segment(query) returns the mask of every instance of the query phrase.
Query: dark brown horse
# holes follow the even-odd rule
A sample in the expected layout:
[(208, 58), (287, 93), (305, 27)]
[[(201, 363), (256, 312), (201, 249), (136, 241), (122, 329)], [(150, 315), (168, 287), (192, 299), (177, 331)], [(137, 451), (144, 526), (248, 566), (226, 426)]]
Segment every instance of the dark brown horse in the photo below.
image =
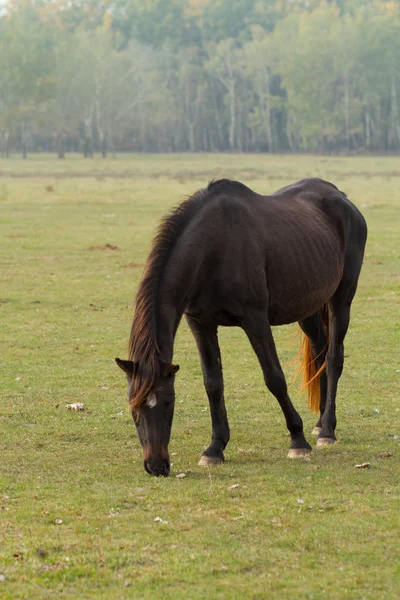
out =
[(337, 386), (343, 367), (343, 342), (349, 325), (350, 307), (357, 287), (367, 234), (366, 222), (359, 211), (335, 185), (319, 179), (306, 179), (263, 197), (237, 181), (220, 180), (197, 192), (164, 220), (154, 241), (137, 297), (135, 314), (130, 337), (130, 355), (127, 361), (116, 359), (128, 378), (130, 405), (144, 453), (144, 467), (149, 474), (168, 476), (170, 468), (168, 447), (174, 410), (174, 377), (179, 367), (172, 364), (174, 338), (183, 313), (197, 342), (212, 419), (212, 441), (199, 460), (201, 465), (221, 463), (230, 434), (224, 400), (221, 360), (217, 337), (217, 326), (238, 326), (244, 329), (258, 358), (267, 386), (281, 406), (291, 438), (289, 457), (305, 457), (312, 449), (304, 437), (302, 420), (290, 400), (271, 331), (271, 325), (281, 325), (298, 321), (309, 342), (306, 359), (307, 378), (317, 384), (320, 399), (316, 400), (320, 415), (314, 433), (318, 434), (317, 447), (335, 443), (335, 402)]

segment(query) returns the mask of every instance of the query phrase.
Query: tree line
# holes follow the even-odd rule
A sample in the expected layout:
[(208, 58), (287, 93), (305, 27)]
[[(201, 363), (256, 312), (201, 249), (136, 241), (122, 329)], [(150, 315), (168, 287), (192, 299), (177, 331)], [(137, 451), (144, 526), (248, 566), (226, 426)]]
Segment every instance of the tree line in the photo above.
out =
[(0, 15), (0, 152), (7, 157), (11, 152), (54, 151), (62, 159), (67, 151), (82, 151), (84, 155), (122, 151), (157, 152), (237, 151), (241, 152), (396, 153), (400, 151), (400, 1), (364, 0), (184, 0), (10, 0)]

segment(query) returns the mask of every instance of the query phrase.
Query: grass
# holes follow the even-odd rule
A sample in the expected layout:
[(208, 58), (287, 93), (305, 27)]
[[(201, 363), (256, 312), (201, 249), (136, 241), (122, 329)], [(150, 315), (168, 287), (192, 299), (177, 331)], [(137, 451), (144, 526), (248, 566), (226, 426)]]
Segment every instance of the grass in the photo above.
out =
[[(164, 156), (133, 155), (113, 160), (83, 160), (75, 155), (59, 162), (48, 156), (0, 161), (0, 304), (2, 351), (0, 358), (0, 597), (7, 599), (57, 598), (230, 599), (396, 599), (400, 593), (400, 576), (398, 564), (399, 504), (400, 366), (398, 348), (400, 333), (399, 289), (400, 283), (400, 171), (397, 158), (336, 158), (301, 156), (168, 155)], [(289, 439), (278, 404), (266, 391), (257, 361), (242, 331), (222, 328), (220, 334), (231, 436), (224, 465), (208, 472), (196, 464), (210, 437), (210, 420), (195, 344), (184, 322), (177, 335), (174, 360), (182, 366), (176, 380), (177, 402), (170, 450), (173, 463), (170, 479), (152, 479), (143, 472), (141, 451), (127, 407), (125, 381), (112, 359), (125, 357), (134, 296), (159, 216), (214, 177), (234, 177), (265, 193), (307, 175), (329, 178), (348, 194), (365, 215), (370, 229), (367, 252), (346, 343), (346, 362), (338, 393), (338, 445), (314, 453), (309, 462), (287, 461)], [(309, 442), (315, 417), (307, 412), (305, 400), (292, 382), (297, 349), (296, 326), (273, 330), (294, 403), (303, 417)], [(68, 411), (64, 405), (79, 401), (87, 407), (81, 414)], [(370, 462), (370, 469), (354, 469), (360, 462)]]

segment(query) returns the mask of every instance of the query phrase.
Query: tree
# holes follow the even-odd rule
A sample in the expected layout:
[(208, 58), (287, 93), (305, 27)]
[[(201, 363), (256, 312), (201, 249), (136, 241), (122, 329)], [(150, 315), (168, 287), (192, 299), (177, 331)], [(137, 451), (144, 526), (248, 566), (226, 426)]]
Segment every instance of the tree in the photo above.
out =
[(246, 70), (255, 94), (253, 102), (250, 121), (254, 129), (254, 139), (258, 147), (265, 148), (270, 152), (274, 152), (279, 146), (277, 138), (277, 125), (276, 120), (278, 112), (282, 107), (283, 101), (277, 81), (278, 63), (278, 53), (270, 34), (265, 34), (261, 29), (253, 30), (253, 40), (245, 45), (244, 49)]
[(235, 43), (233, 39), (229, 38), (215, 45), (213, 44), (209, 46), (208, 53), (210, 58), (206, 66), (207, 69), (213, 78), (222, 86), (226, 93), (227, 104), (229, 108), (229, 123), (228, 146), (231, 151), (236, 147), (236, 114), (237, 110), (236, 105), (237, 91), (237, 87), (240, 75), (240, 63), (242, 51), (235, 47)]
[(21, 152), (26, 158), (28, 141), (32, 135), (36, 125), (35, 116), (40, 113), (53, 91), (52, 73), (54, 64), (52, 54), (52, 50), (54, 45), (52, 32), (44, 26), (34, 8), (27, 2), (23, 2), (19, 11), (15, 10), (15, 4), (10, 4), (10, 14), (2, 19), (2, 34), (0, 40), (0, 68), (2, 83), (0, 94), (1, 118), (3, 134), (7, 140), (14, 136), (18, 141)]

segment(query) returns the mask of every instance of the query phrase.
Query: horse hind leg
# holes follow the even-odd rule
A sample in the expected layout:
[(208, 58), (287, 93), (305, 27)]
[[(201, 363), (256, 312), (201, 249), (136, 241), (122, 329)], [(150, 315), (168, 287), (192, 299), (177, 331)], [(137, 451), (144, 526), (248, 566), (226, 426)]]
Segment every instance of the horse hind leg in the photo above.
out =
[(294, 407), (288, 395), (286, 381), (277, 354), (275, 344), (269, 322), (267, 312), (262, 312), (253, 310), (247, 312), (241, 323), (241, 326), (247, 335), (260, 363), (266, 385), (271, 393), (276, 397), (284, 414), (286, 422), (291, 437), (291, 441), (288, 458), (303, 458), (311, 452), (311, 447), (307, 442), (304, 436), (303, 425), (301, 418)]
[[(304, 333), (308, 336), (311, 342), (313, 360), (315, 360), (317, 370), (321, 369), (324, 363), (328, 346), (327, 345), (327, 336), (324, 323), (323, 311), (327, 311), (327, 306), (325, 308), (300, 321), (299, 324)], [(326, 370), (324, 370), (319, 377), (320, 399), (320, 416), (312, 432), (313, 435), (319, 435), (322, 429), (322, 416), (325, 410), (327, 390), (327, 379)]]
[(203, 452), (199, 462), (199, 466), (208, 466), (218, 464), (224, 462), (224, 450), (230, 438), (230, 432), (224, 400), (223, 381), (221, 359), (217, 335), (217, 328), (213, 326), (208, 326), (201, 324), (193, 318), (186, 316), (187, 321), (196, 341), (200, 355), (204, 383), (209, 401), (212, 424), (212, 439), (210, 444), (207, 449)]
[[(326, 403), (321, 422), (322, 428), (317, 441), (317, 446), (320, 447), (333, 444), (336, 442), (335, 430), (336, 426), (336, 398), (338, 382), (343, 370), (344, 358), (344, 341), (349, 325), (351, 304), (357, 288), (358, 276), (360, 267), (358, 265), (358, 270), (353, 268), (352, 277), (345, 277), (342, 281), (334, 295), (328, 303), (329, 313), (329, 342), (326, 357), (327, 393)], [(353, 275), (357, 275), (356, 280)]]

